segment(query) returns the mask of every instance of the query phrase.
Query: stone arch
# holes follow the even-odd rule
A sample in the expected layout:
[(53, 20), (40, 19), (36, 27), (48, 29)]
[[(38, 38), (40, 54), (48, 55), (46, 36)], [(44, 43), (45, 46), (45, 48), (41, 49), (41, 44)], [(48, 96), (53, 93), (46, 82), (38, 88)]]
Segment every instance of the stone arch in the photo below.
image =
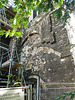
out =
[(22, 46), (23, 46), (25, 42), (33, 36), (38, 35), (40, 37), (42, 36), (36, 31), (32, 31), (30, 35), (29, 33), (25, 38), (21, 45)]
[[(41, 76), (38, 75), (32, 75), (27, 78), (29, 79), (31, 79), (38, 80), (36, 79)], [(40, 83), (44, 83), (44, 82), (40, 77)]]

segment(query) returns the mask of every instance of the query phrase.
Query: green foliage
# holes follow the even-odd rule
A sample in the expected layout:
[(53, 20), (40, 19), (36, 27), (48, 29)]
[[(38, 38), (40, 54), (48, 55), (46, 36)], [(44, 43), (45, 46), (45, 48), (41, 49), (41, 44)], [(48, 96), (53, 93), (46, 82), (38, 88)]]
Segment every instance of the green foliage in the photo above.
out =
[(7, 76), (9, 77), (7, 78), (10, 78), (14, 75), (11, 74)]
[(58, 16), (57, 17), (57, 19), (60, 20), (62, 16), (62, 8), (60, 8), (56, 10), (53, 14), (54, 17)]
[(69, 49), (75, 47), (75, 44), (71, 44), (67, 46), (66, 45), (66, 49), (65, 47), (64, 50)]
[(12, 74), (11, 74), (7, 76), (9, 77), (7, 78), (10, 78), (10, 82), (9, 80), (7, 84), (11, 86), (21, 86), (21, 81), (20, 77)]
[[(22, 85), (21, 82), (21, 77), (18, 75), (17, 75), (12, 74), (8, 75), (8, 77), (10, 81), (9, 80), (7, 84), (11, 86), (21, 86)], [(25, 66), (22, 67), (26, 68), (30, 68), (31, 66), (31, 64), (29, 63)], [(18, 65), (17, 69), (21, 68), (19, 67)], [(16, 72), (16, 74), (17, 74), (17, 73)]]
[(0, 35), (2, 35), (6, 34), (6, 31), (4, 30), (0, 30)]
[[(15, 36), (18, 38), (20, 36), (22, 36), (22, 32), (20, 32), (22, 31), (18, 32), (18, 28), (21, 28), (21, 25), (24, 25), (25, 30), (27, 28), (27, 24), (29, 20), (29, 15), (31, 15), (31, 10), (34, 10), (35, 9), (39, 11), (39, 14), (44, 11), (44, 12), (48, 12), (49, 8), (51, 11), (55, 10), (53, 13), (54, 13), (54, 16), (56, 16), (58, 20), (62, 17), (63, 21), (67, 22), (66, 21), (69, 17), (69, 13), (70, 12), (74, 11), (75, 7), (74, 9), (75, 0), (72, 0), (72, 2), (70, 3), (71, 0), (68, 0), (68, 1), (67, 3), (63, 3), (63, 0), (40, 0), (42, 1), (38, 0), (14, 0), (15, 7), (13, 9), (16, 13), (15, 17), (14, 19), (10, 19), (10, 23), (12, 24), (12, 28), (14, 28), (12, 30), (8, 30), (8, 32), (2, 31), (0, 31), (0, 35), (1, 35), (5, 34), (7, 38), (8, 34), (10, 37)], [(3, 7), (4, 9), (4, 6), (5, 2), (8, 6), (8, 0), (1, 0), (0, 3), (0, 7)], [(62, 10), (64, 13), (64, 15), (62, 15)], [(60, 9), (56, 10), (54, 9), (58, 8)], [(64, 4), (66, 7), (67, 8), (64, 8)], [(67, 11), (69, 10), (69, 12)]]
[(66, 97), (70, 96), (68, 100), (73, 100), (74, 97), (75, 99), (75, 92), (71, 92), (69, 93), (64, 93), (63, 95), (56, 98), (53, 100), (65, 100)]
[(29, 68), (31, 67), (31, 64), (27, 64), (26, 67)]

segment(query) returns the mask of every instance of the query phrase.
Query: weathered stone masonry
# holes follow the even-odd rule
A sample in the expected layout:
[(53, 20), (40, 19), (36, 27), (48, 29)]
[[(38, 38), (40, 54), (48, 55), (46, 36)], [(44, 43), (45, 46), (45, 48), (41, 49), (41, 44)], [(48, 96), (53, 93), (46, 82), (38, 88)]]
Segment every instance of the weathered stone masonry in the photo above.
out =
[[(22, 42), (23, 48), (21, 53), (22, 54), (20, 55), (25, 57), (21, 59), (24, 64), (26, 64), (30, 63), (34, 69), (34, 73), (36, 73), (40, 75), (41, 79), (45, 82), (74, 82), (74, 68), (73, 59), (70, 52), (70, 48), (66, 49), (65, 49), (69, 44), (69, 42), (66, 29), (64, 27), (61, 21), (56, 21), (56, 19), (50, 19), (50, 16), (48, 15), (44, 15), (44, 17), (37, 17), (33, 20), (32, 21), (28, 26), (29, 27), (25, 32), (25, 28), (23, 31), (24, 34), (22, 38)], [(52, 22), (52, 27), (51, 26), (51, 20)], [(51, 31), (51, 27), (52, 29)]]

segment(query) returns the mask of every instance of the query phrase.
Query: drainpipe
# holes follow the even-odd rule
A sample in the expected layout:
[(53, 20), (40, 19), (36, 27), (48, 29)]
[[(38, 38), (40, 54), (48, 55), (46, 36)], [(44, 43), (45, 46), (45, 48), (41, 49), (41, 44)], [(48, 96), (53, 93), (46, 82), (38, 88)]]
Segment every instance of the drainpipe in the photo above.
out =
[(41, 77), (37, 76), (37, 100), (40, 100), (40, 94), (39, 96), (40, 88), (39, 90), (40, 86), (40, 78)]

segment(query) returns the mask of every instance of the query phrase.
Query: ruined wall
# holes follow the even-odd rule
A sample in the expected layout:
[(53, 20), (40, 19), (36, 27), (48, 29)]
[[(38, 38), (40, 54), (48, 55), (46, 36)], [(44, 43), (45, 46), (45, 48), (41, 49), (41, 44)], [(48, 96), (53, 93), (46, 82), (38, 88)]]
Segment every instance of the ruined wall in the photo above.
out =
[[(69, 42), (66, 29), (64, 27), (62, 22), (61, 21), (57, 22), (56, 19), (54, 19), (48, 15), (44, 14), (46, 15), (42, 15), (42, 17), (36, 17), (33, 21), (29, 23), (28, 27), (29, 27), (26, 31), (26, 33), (24, 30), (24, 34), (22, 38), (22, 43), (23, 47), (22, 49), (21, 56), (23, 56), (23, 58), (21, 58), (21, 61), (25, 64), (26, 64), (30, 63), (34, 69), (34, 73), (36, 73), (40, 75), (41, 79), (45, 82), (73, 82), (74, 80), (74, 68), (73, 59), (70, 52), (70, 49), (65, 49), (69, 44)], [(52, 24), (52, 28), (51, 26)]]

